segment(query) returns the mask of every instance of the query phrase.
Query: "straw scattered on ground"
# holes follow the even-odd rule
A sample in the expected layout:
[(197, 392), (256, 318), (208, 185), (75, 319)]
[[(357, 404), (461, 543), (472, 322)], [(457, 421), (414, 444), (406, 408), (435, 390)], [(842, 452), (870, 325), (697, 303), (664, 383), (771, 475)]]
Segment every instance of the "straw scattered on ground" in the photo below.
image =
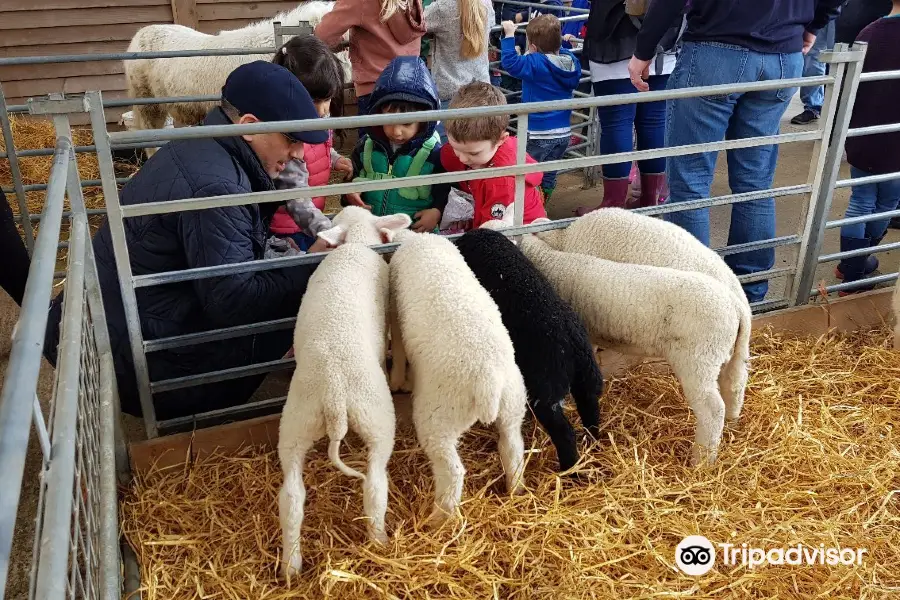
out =
[[(532, 448), (527, 469), (528, 495), (512, 498), (504, 494), (494, 434), (486, 428), (469, 433), (460, 445), (467, 472), (460, 520), (433, 533), (423, 526), (431, 503), (431, 471), (411, 432), (400, 430), (390, 466), (389, 544), (383, 548), (365, 541), (359, 482), (338, 474), (320, 446), (308, 457), (306, 518), (303, 524), (304, 575), (289, 588), (278, 578), (281, 548), (277, 496), (282, 477), (276, 453), (258, 448), (202, 460), (189, 468), (145, 473), (125, 495), (121, 510), (124, 533), (140, 559), (145, 599), (234, 598), (456, 598), (460, 599), (603, 598), (884, 598), (900, 594), (900, 456), (897, 427), (900, 422), (900, 355), (891, 350), (888, 330), (797, 341), (765, 332), (755, 338), (753, 371), (742, 421), (726, 431), (718, 464), (710, 470), (694, 470), (687, 465), (694, 424), (675, 379), (643, 367), (610, 382), (602, 401), (607, 439), (590, 447), (585, 443), (579, 483), (555, 476), (555, 453), (545, 434), (528, 421), (526, 442)], [(862, 566), (767, 566), (754, 569), (720, 564), (702, 578), (683, 575), (674, 566), (674, 550), (680, 540), (689, 534), (703, 534), (713, 542), (769, 548), (792, 546), (867, 548)], [(352, 436), (342, 452), (347, 462), (360, 468), (365, 457)]]

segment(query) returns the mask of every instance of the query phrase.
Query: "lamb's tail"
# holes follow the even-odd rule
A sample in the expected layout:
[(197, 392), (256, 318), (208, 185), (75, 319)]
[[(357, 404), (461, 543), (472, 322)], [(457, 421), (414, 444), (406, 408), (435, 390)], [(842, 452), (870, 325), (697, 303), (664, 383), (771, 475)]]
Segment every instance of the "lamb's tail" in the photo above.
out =
[(473, 398), (472, 396), (474, 414), (477, 420), (484, 424), (490, 424), (496, 421), (499, 411), (501, 398), (504, 390), (505, 383), (502, 377), (493, 376), (486, 374), (477, 378), (473, 385)]
[(731, 357), (724, 366), (720, 378), (720, 387), (726, 406), (726, 418), (730, 420), (738, 420), (742, 409), (748, 377), (748, 371), (750, 358), (749, 347), (752, 330), (752, 312), (745, 300), (741, 298), (735, 303), (738, 314), (738, 329)]
[[(330, 401), (325, 404), (325, 413), (326, 431), (329, 438), (328, 456), (334, 466), (340, 471), (348, 476), (365, 480), (365, 475), (345, 465), (339, 454), (341, 443), (348, 431), (347, 409), (344, 390), (338, 393), (330, 393), (326, 390), (326, 397)], [(339, 398), (343, 400), (335, 402)]]

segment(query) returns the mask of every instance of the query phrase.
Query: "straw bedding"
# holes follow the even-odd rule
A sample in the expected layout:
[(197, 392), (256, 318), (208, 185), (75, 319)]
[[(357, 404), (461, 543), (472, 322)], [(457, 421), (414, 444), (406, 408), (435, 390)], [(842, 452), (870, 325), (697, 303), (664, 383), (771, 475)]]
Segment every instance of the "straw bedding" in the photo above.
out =
[[(883, 598), (900, 594), (900, 449), (896, 427), (900, 424), (900, 355), (891, 350), (888, 330), (876, 331), (811, 339), (789, 339), (765, 331), (755, 337), (753, 371), (741, 424), (726, 431), (718, 464), (712, 469), (696, 470), (686, 466), (694, 425), (675, 379), (642, 366), (610, 382), (602, 401), (607, 438), (584, 450), (580, 481), (561, 480), (554, 473), (554, 451), (546, 436), (528, 420), (527, 496), (508, 498), (502, 491), (501, 470), (492, 431), (478, 428), (462, 439), (461, 454), (468, 471), (460, 520), (433, 533), (423, 527), (431, 496), (431, 472), (410, 431), (401, 429), (390, 465), (389, 544), (384, 548), (365, 542), (359, 483), (337, 473), (319, 446), (308, 458), (306, 519), (303, 525), (304, 574), (290, 589), (279, 578), (280, 534), (276, 499), (282, 476), (275, 452), (249, 447), (234, 455), (210, 457), (188, 467), (145, 473), (125, 494), (121, 508), (124, 533), (140, 559), (144, 599), (424, 598), (520, 599), (541, 598)], [(703, 534), (713, 542), (769, 548), (794, 546), (867, 548), (862, 566), (722, 566), (720, 556), (714, 569), (700, 578), (681, 574), (674, 565), (674, 549), (683, 536)], [(364, 460), (359, 443), (351, 437), (342, 452), (346, 462), (360, 468)]]

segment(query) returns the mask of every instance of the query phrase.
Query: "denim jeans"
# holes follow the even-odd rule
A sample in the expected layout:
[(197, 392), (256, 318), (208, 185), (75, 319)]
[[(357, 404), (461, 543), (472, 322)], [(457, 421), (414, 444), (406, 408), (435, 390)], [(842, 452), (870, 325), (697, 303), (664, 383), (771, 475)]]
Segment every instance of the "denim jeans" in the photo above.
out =
[[(534, 139), (529, 136), (526, 148), (527, 153), (538, 162), (543, 162), (561, 159), (569, 146), (570, 137), (546, 139)], [(549, 171), (544, 173), (541, 185), (545, 190), (550, 190), (556, 187), (557, 171)]]
[[(896, 179), (889, 181), (878, 183), (859, 185), (853, 187), (849, 204), (844, 216), (846, 218), (871, 215), (897, 209), (900, 204), (900, 180)], [(841, 226), (841, 237), (877, 240), (884, 235), (888, 226), (890, 219), (886, 219)], [(851, 178), (856, 179), (873, 174), (851, 166)]]
[[(779, 123), (796, 88), (671, 100), (667, 102), (666, 147), (772, 135), (779, 133)], [(685, 42), (669, 84), (669, 89), (740, 83), (800, 77), (804, 58), (801, 53), (783, 54), (762, 54), (738, 46), (708, 42)], [(727, 151), (729, 185), (734, 194), (764, 190), (772, 186), (778, 154), (777, 144)], [(670, 192), (669, 203), (708, 198), (718, 152), (707, 152), (668, 158), (667, 169)], [(775, 234), (775, 203), (773, 198), (733, 204), (727, 245), (741, 244), (773, 238)], [(774, 249), (766, 249), (729, 255), (725, 259), (735, 273), (741, 275), (770, 269), (774, 263)], [(667, 220), (683, 227), (706, 245), (710, 242), (709, 209), (694, 210), (667, 214)], [(751, 302), (762, 300), (768, 289), (768, 281), (744, 284), (744, 290)]]
[[(664, 147), (666, 119), (666, 106), (664, 101), (603, 107), (597, 107), (601, 126), (600, 139), (600, 153), (604, 155), (633, 151), (636, 131), (638, 151)], [(599, 96), (632, 93), (639, 93), (629, 79), (617, 79), (593, 82), (594, 95)], [(603, 178), (628, 178), (632, 166), (631, 161), (613, 164), (602, 165)], [(639, 161), (641, 174), (659, 174), (665, 172), (666, 163), (664, 158)], [(652, 91), (665, 89), (669, 75), (650, 76), (648, 82)]]
[[(808, 54), (804, 56), (803, 77), (821, 76), (826, 74), (826, 64), (819, 61), (820, 52), (832, 48), (835, 42), (835, 21), (831, 21), (827, 26), (819, 31), (815, 42)], [(819, 115), (824, 101), (824, 86), (806, 86), (800, 88), (800, 96), (805, 109)]]

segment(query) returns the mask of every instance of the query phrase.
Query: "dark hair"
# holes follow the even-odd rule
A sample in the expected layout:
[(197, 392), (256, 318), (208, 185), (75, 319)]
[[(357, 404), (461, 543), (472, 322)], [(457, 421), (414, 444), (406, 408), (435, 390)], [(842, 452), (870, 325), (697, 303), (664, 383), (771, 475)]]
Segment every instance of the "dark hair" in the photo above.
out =
[(529, 22), (526, 27), (526, 34), (528, 42), (534, 45), (540, 53), (555, 53), (559, 52), (561, 45), (561, 24), (557, 17), (553, 15), (545, 14), (537, 17)]
[(426, 111), (430, 109), (429, 105), (399, 100), (395, 100), (393, 101), (388, 101), (380, 105), (378, 108), (379, 113), (409, 113), (413, 112)]
[(330, 114), (335, 117), (343, 115), (343, 68), (337, 58), (324, 42), (312, 35), (300, 35), (292, 38), (281, 46), (276, 52), (272, 62), (288, 69), (298, 78), (315, 102), (331, 98)]
[[(447, 135), (460, 142), (474, 142), (487, 140), (493, 143), (497, 142), (509, 125), (509, 115), (498, 115), (489, 117), (475, 117), (464, 119), (447, 119), (444, 123)], [(507, 104), (506, 99), (500, 89), (484, 82), (474, 81), (459, 88), (448, 107), (452, 109), (491, 106), (501, 106)]]

